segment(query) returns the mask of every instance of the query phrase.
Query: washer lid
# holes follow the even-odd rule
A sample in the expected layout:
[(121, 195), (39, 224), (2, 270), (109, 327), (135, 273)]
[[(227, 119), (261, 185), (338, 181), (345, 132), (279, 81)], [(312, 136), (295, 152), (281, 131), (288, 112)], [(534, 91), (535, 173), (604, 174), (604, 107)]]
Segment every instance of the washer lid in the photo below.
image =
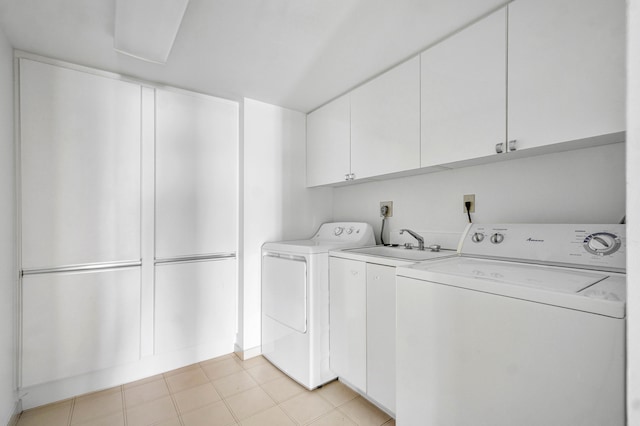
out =
[(555, 267), (471, 258), (459, 257), (421, 263), (396, 269), (397, 275), (426, 281), (527, 300), (621, 318), (625, 316), (625, 279), (623, 275), (610, 274)]
[(433, 273), (439, 273), (478, 279), (487, 279), (516, 285), (569, 293), (576, 293), (608, 277), (600, 273), (582, 272), (559, 269), (551, 269), (536, 267), (525, 264), (481, 260), (472, 258), (460, 258), (456, 263), (435, 265), (428, 270)]

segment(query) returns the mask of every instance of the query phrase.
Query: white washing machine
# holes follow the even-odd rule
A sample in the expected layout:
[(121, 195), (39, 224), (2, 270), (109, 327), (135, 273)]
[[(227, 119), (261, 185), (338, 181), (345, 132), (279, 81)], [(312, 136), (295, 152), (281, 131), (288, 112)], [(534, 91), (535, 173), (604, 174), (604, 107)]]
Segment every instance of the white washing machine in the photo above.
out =
[(372, 227), (368, 224), (355, 222), (324, 223), (309, 240), (301, 240), (265, 243), (262, 248), (262, 354), (273, 364), (299, 383), (309, 389), (313, 389), (336, 378), (329, 368), (329, 316), (328, 253), (331, 249), (375, 245), (375, 240)]
[(398, 426), (436, 425), (625, 425), (625, 309), (626, 293), (624, 225), (474, 225), (469, 226), (461, 240), (458, 257), (397, 268), (397, 422)]

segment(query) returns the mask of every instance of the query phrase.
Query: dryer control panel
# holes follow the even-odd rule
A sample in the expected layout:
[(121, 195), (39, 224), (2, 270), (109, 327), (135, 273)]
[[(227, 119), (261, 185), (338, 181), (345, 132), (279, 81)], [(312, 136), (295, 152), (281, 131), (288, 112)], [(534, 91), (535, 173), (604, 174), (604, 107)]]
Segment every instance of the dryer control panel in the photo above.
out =
[(463, 255), (563, 266), (618, 272), (626, 272), (626, 244), (625, 225), (617, 224), (469, 224), (460, 242), (459, 253)]
[(356, 222), (334, 222), (332, 223), (323, 223), (311, 239), (315, 241), (332, 242), (339, 242), (352, 243), (360, 245), (375, 245), (375, 240), (372, 227), (368, 223)]

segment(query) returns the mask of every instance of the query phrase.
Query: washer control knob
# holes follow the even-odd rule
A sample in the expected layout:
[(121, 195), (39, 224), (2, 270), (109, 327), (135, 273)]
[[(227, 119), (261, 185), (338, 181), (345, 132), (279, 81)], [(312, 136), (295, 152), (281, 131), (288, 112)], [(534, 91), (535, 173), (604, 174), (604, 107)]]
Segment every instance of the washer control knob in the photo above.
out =
[(498, 244), (502, 243), (504, 239), (504, 235), (499, 233), (496, 233), (491, 236), (490, 241), (494, 244)]
[(355, 228), (351, 227), (347, 229), (346, 228), (346, 233), (349, 235), (353, 233), (354, 229)]
[(483, 241), (485, 237), (484, 234), (477, 232), (473, 234), (471, 238), (474, 243), (478, 243)]
[(599, 232), (588, 235), (583, 242), (584, 247), (589, 253), (601, 256), (611, 255), (619, 249), (621, 245), (621, 241), (619, 237), (613, 234), (606, 232)]
[(344, 229), (343, 227), (336, 227), (334, 230), (334, 234), (335, 236), (339, 236), (343, 233)]

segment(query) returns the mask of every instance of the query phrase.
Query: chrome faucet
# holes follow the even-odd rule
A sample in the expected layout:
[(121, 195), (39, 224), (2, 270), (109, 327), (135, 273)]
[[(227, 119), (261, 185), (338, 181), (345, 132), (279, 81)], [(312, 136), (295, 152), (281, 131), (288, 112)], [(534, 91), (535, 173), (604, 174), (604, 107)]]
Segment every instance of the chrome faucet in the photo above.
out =
[(420, 250), (424, 250), (424, 241), (423, 237), (413, 231), (412, 231), (408, 229), (401, 229), (399, 232), (400, 235), (404, 233), (406, 231), (418, 241), (418, 249)]

